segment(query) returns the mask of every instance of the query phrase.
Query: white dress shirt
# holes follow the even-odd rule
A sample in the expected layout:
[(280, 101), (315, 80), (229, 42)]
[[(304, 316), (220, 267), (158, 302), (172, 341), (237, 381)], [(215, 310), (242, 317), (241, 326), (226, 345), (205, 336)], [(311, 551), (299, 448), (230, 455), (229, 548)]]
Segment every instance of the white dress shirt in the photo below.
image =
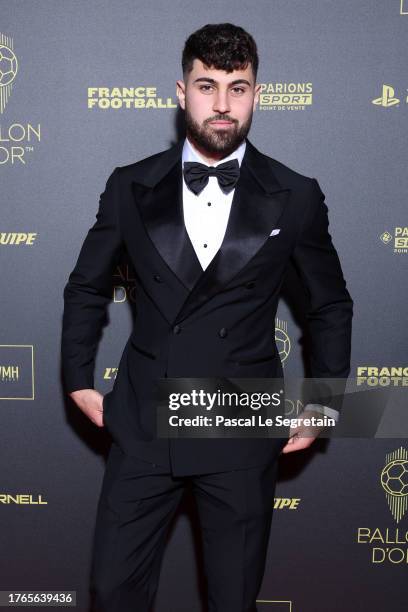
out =
[[(200, 193), (196, 194), (189, 189), (183, 177), (183, 211), (185, 227), (203, 269), (205, 270), (221, 246), (226, 230), (235, 188), (226, 194), (221, 190), (216, 176), (209, 176), (208, 183)], [(182, 165), (186, 161), (193, 161), (209, 165), (186, 136), (182, 152)], [(245, 152), (246, 143), (244, 140), (233, 153), (210, 165), (216, 166), (232, 159), (237, 158), (240, 166)], [(314, 410), (338, 420), (338, 411), (319, 404), (307, 404), (303, 410)]]
[[(230, 212), (233, 196), (235, 189), (226, 194), (220, 189), (217, 176), (210, 176), (207, 184), (203, 190), (197, 195), (189, 189), (185, 181), (183, 179), (183, 201), (184, 223), (189, 236), (203, 269), (207, 267), (221, 246), (225, 233)], [(207, 162), (203, 158), (186, 137), (182, 153), (182, 163), (196, 161), (208, 166)], [(219, 161), (211, 164), (213, 167), (237, 157), (240, 166), (246, 147), (245, 140), (233, 153)]]

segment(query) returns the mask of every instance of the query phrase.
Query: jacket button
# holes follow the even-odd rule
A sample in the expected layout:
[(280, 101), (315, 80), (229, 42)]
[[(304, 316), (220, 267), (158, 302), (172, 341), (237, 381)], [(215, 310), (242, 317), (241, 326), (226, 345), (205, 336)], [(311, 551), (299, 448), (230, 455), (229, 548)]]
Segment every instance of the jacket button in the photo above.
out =
[(176, 334), (180, 333), (181, 329), (180, 324), (179, 326), (178, 324), (173, 327), (173, 333)]
[(247, 282), (245, 286), (246, 286), (247, 289), (251, 289), (255, 286), (255, 282), (254, 281), (250, 281), (248, 282)]
[(218, 333), (221, 338), (222, 338), (226, 337), (228, 332), (227, 333), (227, 329), (223, 327), (223, 328), (220, 329)]
[(162, 277), (161, 279), (160, 275), (156, 274), (154, 276), (154, 280), (158, 282), (162, 282)]

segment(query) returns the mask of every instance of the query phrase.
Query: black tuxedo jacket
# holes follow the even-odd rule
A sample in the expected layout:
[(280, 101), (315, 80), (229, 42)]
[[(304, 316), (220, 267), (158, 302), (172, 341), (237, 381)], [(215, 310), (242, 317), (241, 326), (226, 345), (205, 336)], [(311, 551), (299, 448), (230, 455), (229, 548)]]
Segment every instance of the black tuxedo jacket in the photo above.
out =
[[(348, 377), (350, 369), (351, 327), (353, 303), (346, 286), (339, 260), (328, 230), (328, 210), (316, 179), (304, 176), (260, 152), (248, 139), (223, 243), (208, 267), (203, 271), (185, 228), (182, 203), (182, 141), (168, 149), (132, 164), (114, 169), (101, 196), (95, 223), (86, 236), (76, 264), (64, 289), (64, 310), (61, 342), (63, 375), (67, 392), (93, 387), (95, 355), (106, 308), (112, 297), (112, 274), (124, 248), (136, 272), (136, 313), (132, 332), (123, 350), (113, 389), (104, 396), (104, 423), (112, 437), (126, 453), (161, 465), (172, 466), (175, 475), (223, 471), (260, 465), (277, 458), (285, 439), (156, 439), (155, 406), (152, 402), (152, 388), (159, 377), (278, 377), (284, 374), (274, 338), (275, 317), (281, 287), (289, 261), (294, 263), (310, 297), (310, 307), (307, 314), (312, 342), (311, 377)], [(280, 228), (280, 232), (271, 236), (273, 228)]]

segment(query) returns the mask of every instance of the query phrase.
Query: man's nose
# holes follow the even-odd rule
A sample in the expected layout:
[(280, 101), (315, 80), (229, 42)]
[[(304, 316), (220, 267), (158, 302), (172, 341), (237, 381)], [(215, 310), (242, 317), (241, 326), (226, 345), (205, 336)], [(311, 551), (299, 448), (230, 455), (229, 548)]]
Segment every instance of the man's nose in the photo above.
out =
[(225, 113), (230, 111), (230, 107), (228, 99), (228, 96), (226, 92), (218, 92), (214, 102), (213, 108), (214, 112)]

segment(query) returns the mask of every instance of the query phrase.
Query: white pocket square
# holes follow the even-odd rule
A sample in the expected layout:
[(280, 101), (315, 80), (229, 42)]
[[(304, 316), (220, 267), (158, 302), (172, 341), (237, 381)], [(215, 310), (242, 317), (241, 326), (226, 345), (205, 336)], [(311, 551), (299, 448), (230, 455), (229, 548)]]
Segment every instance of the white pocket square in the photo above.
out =
[(278, 229), (271, 230), (273, 231), (270, 234), (270, 236), (274, 236), (278, 234), (279, 234), (280, 230), (280, 228)]

